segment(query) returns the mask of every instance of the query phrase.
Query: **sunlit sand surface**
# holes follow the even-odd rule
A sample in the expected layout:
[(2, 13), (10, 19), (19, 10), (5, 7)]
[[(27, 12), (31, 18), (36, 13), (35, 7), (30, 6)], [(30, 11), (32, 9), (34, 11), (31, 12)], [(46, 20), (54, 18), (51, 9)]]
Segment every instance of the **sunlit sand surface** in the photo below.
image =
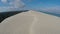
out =
[(17, 14), (6, 19), (0, 24), (0, 34), (60, 34), (60, 17), (53, 16), (48, 14), (43, 13), (31, 10), (30, 11)]

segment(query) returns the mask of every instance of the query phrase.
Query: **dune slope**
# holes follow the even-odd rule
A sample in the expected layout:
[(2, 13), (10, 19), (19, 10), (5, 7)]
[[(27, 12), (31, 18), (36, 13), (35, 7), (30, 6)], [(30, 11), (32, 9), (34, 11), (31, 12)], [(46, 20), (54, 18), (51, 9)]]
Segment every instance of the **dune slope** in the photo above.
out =
[(50, 15), (39, 12), (38, 12), (31, 10), (30, 11), (21, 13), (19, 14), (17, 14), (6, 19), (0, 24), (1, 25), (0, 28), (1, 26), (0, 30), (0, 34), (60, 34), (60, 18), (55, 16)]

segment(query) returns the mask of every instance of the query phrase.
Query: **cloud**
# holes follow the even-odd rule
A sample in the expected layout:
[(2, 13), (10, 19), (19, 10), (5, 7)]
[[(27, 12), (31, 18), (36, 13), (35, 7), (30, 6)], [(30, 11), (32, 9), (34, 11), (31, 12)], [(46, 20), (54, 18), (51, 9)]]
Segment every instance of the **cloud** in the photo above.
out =
[(7, 0), (0, 0), (4, 3), (7, 3)]
[[(7, 3), (11, 6), (5, 7), (7, 6), (0, 7), (0, 12), (8, 11), (12, 10), (10, 11), (15, 10), (21, 9), (25, 7), (25, 3), (24, 3), (20, 0), (14, 0), (14, 1)], [(0, 0), (4, 3), (9, 2), (6, 0)]]
[(54, 7), (42, 8), (40, 8), (40, 10), (53, 13), (60, 14), (60, 6), (54, 6)]
[(8, 3), (11, 5), (16, 8), (22, 8), (26, 5), (20, 0), (13, 0), (15, 1)]
[(12, 0), (12, 1), (8, 3), (8, 0), (1, 0), (3, 3), (7, 4), (7, 3), (16, 8), (23, 8), (25, 6), (25, 2), (24, 4), (21, 0)]

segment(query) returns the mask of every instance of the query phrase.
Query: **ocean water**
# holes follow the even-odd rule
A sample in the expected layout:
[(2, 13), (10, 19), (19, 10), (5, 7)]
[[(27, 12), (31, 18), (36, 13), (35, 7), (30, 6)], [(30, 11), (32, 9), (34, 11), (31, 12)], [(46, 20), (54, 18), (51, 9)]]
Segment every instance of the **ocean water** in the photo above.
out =
[(48, 14), (55, 16), (60, 17), (60, 14), (53, 13), (49, 12), (39, 11), (40, 12)]

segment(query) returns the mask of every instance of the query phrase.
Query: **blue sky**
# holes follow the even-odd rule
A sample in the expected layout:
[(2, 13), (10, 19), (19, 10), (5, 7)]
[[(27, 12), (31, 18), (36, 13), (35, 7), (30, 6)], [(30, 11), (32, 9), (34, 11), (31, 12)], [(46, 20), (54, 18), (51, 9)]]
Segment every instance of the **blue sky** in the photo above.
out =
[[(30, 9), (34, 10), (38, 10), (47, 11), (55, 13), (59, 13), (60, 15), (60, 0), (20, 0), (20, 5), (23, 6), (24, 4), (24, 7), (22, 8), (19, 7), (18, 9), (22, 9), (27, 10), (25, 9), (32, 10)], [(15, 0), (11, 1), (13, 0), (8, 0), (8, 3), (4, 4), (5, 3), (1, 2), (1, 0), (0, 1), (0, 7), (2, 7), (6, 6), (4, 7), (11, 6), (10, 4), (9, 6), (9, 2), (12, 2)], [(15, 9), (14, 7), (13, 11)], [(4, 12), (6, 10), (5, 8)], [(11, 4), (12, 4), (13, 3), (11, 3)], [(2, 9), (3, 9), (4, 8), (2, 8)]]
[(26, 5), (30, 8), (28, 9), (40, 10), (47, 11), (51, 12), (60, 13), (60, 0), (33, 0), (29, 2), (27, 1), (25, 1)]

